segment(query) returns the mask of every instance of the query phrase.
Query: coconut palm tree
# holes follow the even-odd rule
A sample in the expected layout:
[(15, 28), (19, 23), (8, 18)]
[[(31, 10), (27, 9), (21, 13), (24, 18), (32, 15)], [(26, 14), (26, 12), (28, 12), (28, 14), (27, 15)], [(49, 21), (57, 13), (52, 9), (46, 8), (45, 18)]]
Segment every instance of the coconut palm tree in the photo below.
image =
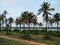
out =
[(13, 22), (13, 18), (11, 16), (8, 20), (10, 25), (10, 30), (11, 32), (11, 27)]
[(47, 2), (43, 2), (43, 4), (39, 6), (41, 6), (41, 7), (38, 11), (38, 15), (43, 12), (43, 17), (46, 22), (46, 38), (48, 38), (48, 36), (47, 25), (49, 23), (47, 23), (49, 19), (49, 16), (47, 15), (52, 15), (49, 11), (55, 10), (53, 9), (55, 8), (50, 8), (50, 4)]
[(29, 11), (24, 11), (21, 15), (22, 20), (21, 18), (23, 26), (25, 32), (25, 26), (28, 16), (27, 18), (28, 12)]
[(20, 16), (19, 18), (18, 22), (19, 20), (20, 30), (21, 30), (22, 18)]
[(54, 19), (51, 19), (50, 17), (49, 22), (51, 26), (51, 32), (52, 30), (52, 26), (54, 22)]
[(59, 13), (55, 13), (57, 14), (54, 14), (54, 19), (57, 25), (57, 30), (59, 33), (58, 27), (60, 19), (60, 14)]
[(37, 17), (34, 15), (32, 19), (33, 26), (33, 30), (34, 30), (34, 26), (36, 26), (36, 28), (35, 28), (37, 31), (37, 23), (38, 25), (37, 21)]
[(39, 27), (43, 25), (41, 22), (39, 23), (38, 24)]
[[(33, 22), (31, 21), (34, 16), (32, 12), (24, 11), (21, 16), (22, 20), (22, 23), (24, 27), (25, 27), (25, 24), (27, 24), (29, 28), (30, 31), (30, 24)], [(30, 37), (30, 33), (28, 31), (28, 38), (29, 36)], [(24, 29), (25, 32), (25, 28)], [(29, 39), (30, 39), (30, 38), (29, 38)]]
[(27, 19), (28, 21), (28, 25), (30, 31), (30, 25), (32, 22), (32, 20), (35, 15), (31, 12), (30, 12), (27, 17), (28, 17)]
[(17, 28), (19, 24), (19, 19), (17, 17), (15, 21), (16, 27), (17, 30), (19, 28)]
[(5, 19), (5, 22), (7, 25), (6, 16), (8, 12), (5, 10), (3, 13), (3, 15)]

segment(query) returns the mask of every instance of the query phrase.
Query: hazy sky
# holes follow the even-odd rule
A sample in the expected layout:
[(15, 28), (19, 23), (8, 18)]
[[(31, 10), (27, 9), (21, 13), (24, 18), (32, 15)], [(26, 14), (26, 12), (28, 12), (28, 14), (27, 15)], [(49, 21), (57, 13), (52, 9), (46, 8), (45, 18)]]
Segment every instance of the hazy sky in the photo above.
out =
[[(43, 2), (47, 2), (51, 3), (51, 7), (55, 8), (55, 11), (52, 11), (52, 14), (56, 14), (54, 13), (59, 12), (60, 14), (60, 0), (0, 0), (0, 13), (4, 12), (3, 11), (3, 10), (7, 10), (9, 14), (8, 15), (7, 17), (11, 17), (15, 18), (21, 15), (21, 12), (25, 11), (29, 11), (32, 12), (37, 15), (38, 11), (38, 10), (40, 7), (40, 6)], [(42, 20), (42, 15), (39, 15), (38, 17), (38, 21), (41, 22)]]

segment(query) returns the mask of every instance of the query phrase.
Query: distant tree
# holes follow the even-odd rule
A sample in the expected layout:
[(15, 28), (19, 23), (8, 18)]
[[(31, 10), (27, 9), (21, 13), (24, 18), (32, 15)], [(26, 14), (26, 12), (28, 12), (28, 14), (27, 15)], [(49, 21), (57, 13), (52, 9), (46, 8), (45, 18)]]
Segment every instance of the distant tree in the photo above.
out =
[(32, 20), (33, 26), (33, 31), (35, 26), (36, 26), (35, 30), (36, 29), (37, 30), (37, 23), (38, 25), (37, 21), (37, 17), (35, 15)]
[(47, 25), (49, 23), (47, 23), (49, 19), (49, 16), (47, 15), (52, 15), (49, 11), (55, 10), (53, 9), (55, 8), (50, 8), (50, 4), (47, 2), (43, 2), (43, 4), (39, 6), (41, 6), (41, 7), (38, 11), (38, 15), (43, 12), (43, 17), (46, 22), (46, 37), (48, 40), (48, 36)]
[(55, 13), (57, 14), (54, 14), (54, 19), (57, 25), (57, 30), (59, 33), (58, 27), (60, 19), (60, 14), (59, 13)]
[(10, 30), (11, 32), (11, 27), (13, 22), (13, 18), (11, 16), (8, 20), (10, 25)]
[(3, 13), (3, 17), (4, 15), (6, 26), (7, 24), (6, 14), (7, 16), (8, 12), (5, 10)]
[(44, 25), (40, 22), (39, 24), (38, 22), (39, 29), (40, 27), (40, 26)]
[(54, 22), (54, 19), (51, 19), (50, 17), (49, 22), (51, 26), (51, 32), (52, 30), (52, 26)]
[(24, 11), (21, 15), (23, 27), (24, 29), (23, 31), (25, 32), (25, 25), (28, 17), (26, 16), (29, 14), (28, 11)]
[(19, 19), (17, 17), (15, 21), (16, 27), (17, 30), (19, 28), (17, 28), (19, 24)]
[[(28, 30), (30, 30), (30, 25), (32, 22), (32, 18), (33, 20), (34, 14), (32, 12), (24, 11), (21, 15), (22, 21), (23, 27), (24, 25), (24, 30), (23, 30), (25, 33), (25, 24), (27, 24), (29, 28)], [(27, 32), (29, 40), (30, 40), (30, 34), (31, 33)]]

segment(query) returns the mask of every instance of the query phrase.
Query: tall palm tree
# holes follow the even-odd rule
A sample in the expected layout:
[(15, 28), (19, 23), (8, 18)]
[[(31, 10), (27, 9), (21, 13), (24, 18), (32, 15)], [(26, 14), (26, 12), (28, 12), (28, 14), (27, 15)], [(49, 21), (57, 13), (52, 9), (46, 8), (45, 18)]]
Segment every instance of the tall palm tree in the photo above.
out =
[(39, 6), (41, 6), (41, 7), (38, 11), (38, 15), (43, 12), (43, 17), (46, 22), (46, 38), (48, 38), (48, 34), (47, 27), (47, 23), (49, 19), (49, 16), (47, 15), (52, 15), (49, 11), (55, 10), (53, 9), (55, 8), (50, 8), (50, 4), (47, 2), (43, 2), (43, 4)]
[(60, 19), (60, 14), (59, 13), (55, 13), (57, 14), (54, 14), (54, 19), (57, 25), (57, 30), (59, 33), (58, 27)]
[(11, 16), (8, 20), (10, 25), (10, 30), (11, 32), (11, 27), (13, 22), (13, 18)]

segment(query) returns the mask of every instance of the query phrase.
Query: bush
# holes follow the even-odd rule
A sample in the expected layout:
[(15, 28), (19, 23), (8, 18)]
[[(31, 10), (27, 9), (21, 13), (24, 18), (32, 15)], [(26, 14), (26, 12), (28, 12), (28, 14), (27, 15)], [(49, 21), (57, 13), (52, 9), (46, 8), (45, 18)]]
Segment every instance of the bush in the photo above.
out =
[(21, 30), (17, 29), (12, 30), (15, 32), (19, 32)]
[(27, 34), (22, 34), (21, 33), (20, 38), (27, 40), (29, 39)]

